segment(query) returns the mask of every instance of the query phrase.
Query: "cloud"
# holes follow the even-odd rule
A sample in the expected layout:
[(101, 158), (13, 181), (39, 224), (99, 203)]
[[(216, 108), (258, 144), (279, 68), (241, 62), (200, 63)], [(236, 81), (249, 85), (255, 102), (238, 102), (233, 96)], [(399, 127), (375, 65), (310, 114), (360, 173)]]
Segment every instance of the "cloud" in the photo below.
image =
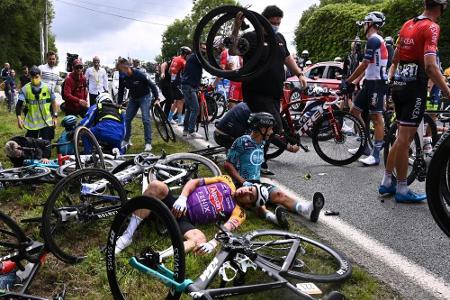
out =
[[(189, 13), (192, 7), (192, 1), (184, 0), (130, 0), (126, 1), (116, 0), (54, 0), (55, 18), (52, 25), (52, 30), (56, 37), (56, 44), (62, 64), (65, 62), (66, 53), (77, 53), (85, 60), (91, 60), (93, 56), (97, 55), (102, 59), (102, 64), (111, 65), (118, 56), (127, 56), (139, 58), (145, 60), (152, 60), (160, 53), (161, 45), (161, 37), (166, 27), (160, 25), (143, 23), (100, 13), (116, 14), (152, 23), (170, 24), (177, 18), (182, 19)], [(285, 13), (280, 30), (286, 37), (290, 50), (296, 50), (293, 45), (294, 31), (302, 12), (312, 4), (320, 1), (317, 0), (282, 0), (277, 3)], [(273, 4), (271, 0), (240, 0), (243, 5), (253, 4), (251, 9), (261, 13), (265, 6)]]

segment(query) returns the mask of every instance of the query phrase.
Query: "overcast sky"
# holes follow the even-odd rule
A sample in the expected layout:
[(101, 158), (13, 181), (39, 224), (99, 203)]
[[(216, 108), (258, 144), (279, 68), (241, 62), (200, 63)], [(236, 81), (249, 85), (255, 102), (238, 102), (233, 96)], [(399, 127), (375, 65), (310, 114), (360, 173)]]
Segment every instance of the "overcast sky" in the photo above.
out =
[[(56, 37), (56, 43), (61, 63), (65, 62), (66, 53), (77, 53), (85, 60), (92, 60), (93, 56), (98, 55), (103, 64), (111, 65), (117, 56), (128, 56), (148, 61), (153, 61), (156, 55), (160, 54), (161, 44), (161, 37), (166, 27), (176, 19), (182, 19), (189, 13), (192, 7), (192, 1), (187, 0), (53, 0), (55, 10), (55, 18), (52, 25), (52, 30)], [(293, 44), (295, 27), (303, 11), (318, 0), (239, 0), (243, 6), (252, 5), (251, 9), (261, 13), (266, 5), (276, 4), (284, 11), (285, 15), (280, 30), (286, 38), (290, 49), (294, 50)], [(112, 15), (118, 15), (129, 18), (145, 21), (141, 22), (122, 18)], [(97, 11), (108, 13), (103, 14)]]

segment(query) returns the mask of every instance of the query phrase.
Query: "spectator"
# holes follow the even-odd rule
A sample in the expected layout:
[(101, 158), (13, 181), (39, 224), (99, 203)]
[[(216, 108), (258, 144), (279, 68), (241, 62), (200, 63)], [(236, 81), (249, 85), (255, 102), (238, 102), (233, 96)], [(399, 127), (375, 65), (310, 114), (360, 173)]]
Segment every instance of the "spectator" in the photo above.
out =
[(159, 86), (163, 95), (165, 98), (164, 113), (165, 111), (166, 116), (168, 116), (170, 112), (170, 110), (174, 100), (173, 98), (173, 94), (171, 86), (171, 78), (169, 69), (172, 61), (170, 60), (166, 60), (168, 61), (163, 62), (160, 67), (160, 79)]
[(9, 63), (5, 63), (4, 66), (4, 68), (0, 71), (1, 77), (2, 80), (6, 80), (6, 79), (9, 75), (10, 69), (10, 65)]
[(42, 65), (38, 66), (41, 71), (42, 75), (42, 80), (48, 87), (51, 91), (52, 93), (59, 92), (59, 86), (62, 82), (57, 65), (58, 62), (56, 53), (52, 51), (49, 51), (46, 56), (47, 60), (47, 64)]
[[(30, 69), (31, 82), (27, 84), (21, 89), (16, 107), (16, 112), (19, 129), (27, 129), (26, 137), (41, 138), (50, 141), (54, 138), (54, 128), (57, 123), (57, 107), (54, 94), (51, 90), (41, 79), (41, 72), (39, 68), (35, 66)], [(27, 109), (24, 121), (21, 116), (23, 105), (26, 105)]]
[(5, 146), (5, 151), (7, 156), (10, 160), (14, 167), (19, 167), (23, 166), (24, 160), (29, 159), (35, 159), (39, 160), (43, 163), (48, 163), (51, 153), (50, 142), (46, 140), (33, 138), (29, 137), (16, 136), (7, 142)]
[(23, 69), (23, 73), (19, 80), (20, 80), (20, 88), (24, 87), (25, 85), (31, 81), (29, 73), (29, 70), (27, 66), (24, 66)]
[(156, 100), (159, 100), (159, 94), (156, 86), (145, 74), (138, 70), (131, 67), (127, 59), (121, 58), (118, 62), (118, 69), (123, 75), (123, 79), (120, 80), (118, 98), (119, 96), (119, 103), (122, 103), (125, 88), (129, 89), (129, 101), (126, 112), (126, 133), (124, 143), (132, 146), (130, 139), (131, 137), (131, 130), (132, 128), (131, 123), (140, 108), (142, 115), (142, 120), (144, 128), (145, 147), (143, 151), (150, 152), (152, 148), (152, 137), (150, 111), (151, 107), (151, 92)]
[[(202, 73), (202, 66), (196, 55), (197, 54), (191, 54), (187, 59), (185, 69), (181, 78), (181, 88), (185, 101), (185, 110), (186, 108), (184, 123), (183, 136), (188, 136), (191, 138), (202, 138), (198, 133), (194, 132), (197, 119), (199, 111), (199, 105), (197, 95), (197, 90), (201, 83)], [(202, 43), (201, 48), (202, 55), (206, 55), (206, 45)]]
[(10, 76), (6, 77), (5, 84), (5, 95), (6, 93), (8, 111), (11, 112), (15, 104), (16, 86), (15, 70), (11, 69), (13, 70), (10, 70), (9, 75)]
[(85, 114), (89, 106), (87, 100), (88, 95), (87, 91), (87, 87), (86, 78), (83, 74), (83, 65), (81, 59), (75, 59), (73, 63), (73, 70), (67, 77), (65, 81), (64, 88), (64, 103), (60, 108), (68, 115), (74, 115), (84, 117)]
[(85, 75), (87, 82), (89, 97), (90, 106), (95, 105), (96, 103), (96, 99), (99, 94), (108, 92), (108, 76), (106, 70), (100, 66), (100, 59), (96, 55), (93, 59), (93, 67), (90, 67), (86, 70)]

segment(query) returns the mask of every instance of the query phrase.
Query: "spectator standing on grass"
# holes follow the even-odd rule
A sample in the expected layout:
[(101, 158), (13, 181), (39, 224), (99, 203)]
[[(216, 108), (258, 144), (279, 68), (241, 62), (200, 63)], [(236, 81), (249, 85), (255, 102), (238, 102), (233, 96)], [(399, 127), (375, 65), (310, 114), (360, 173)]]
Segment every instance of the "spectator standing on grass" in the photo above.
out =
[(58, 60), (56, 53), (52, 51), (49, 51), (46, 56), (47, 60), (47, 64), (42, 65), (38, 66), (41, 71), (42, 80), (48, 87), (51, 91), (53, 93), (58, 92), (59, 94), (59, 87), (62, 82), (62, 80), (60, 76), (59, 75), (59, 71), (57, 66)]
[(83, 65), (81, 59), (75, 59), (73, 63), (73, 70), (67, 77), (65, 81), (64, 88), (64, 94), (63, 92), (65, 102), (60, 108), (68, 115), (74, 115), (84, 117), (87, 111), (89, 106), (88, 101), (88, 97), (86, 77), (83, 74)]
[(5, 84), (5, 92), (7, 100), (8, 113), (9, 112), (11, 112), (15, 104), (16, 86), (15, 70), (11, 69), (13, 70), (10, 70), (9, 75), (10, 76), (6, 77)]
[(106, 70), (100, 66), (100, 60), (98, 56), (93, 57), (93, 67), (90, 67), (86, 70), (85, 75), (87, 82), (89, 97), (90, 106), (95, 105), (97, 96), (102, 93), (108, 92), (108, 76)]
[[(39, 68), (35, 66), (30, 69), (31, 82), (25, 85), (20, 91), (16, 108), (16, 113), (19, 129), (27, 129), (26, 137), (39, 138), (50, 141), (54, 138), (54, 132), (57, 121), (57, 106), (54, 93), (51, 90), (41, 79), (41, 72)], [(25, 104), (27, 108), (24, 120), (22, 118), (22, 109)]]
[(22, 77), (21, 75), (19, 79), (20, 83), (20, 88), (24, 87), (25, 85), (31, 81), (30, 75), (29, 74), (29, 70), (27, 66), (24, 66), (22, 70), (23, 70), (23, 72)]
[[(186, 65), (183, 74), (181, 78), (181, 89), (184, 97), (185, 103), (185, 116), (184, 123), (183, 136), (187, 136), (191, 138), (202, 138), (198, 133), (194, 132), (197, 119), (199, 111), (199, 104), (197, 96), (197, 90), (201, 84), (202, 72), (203, 71), (202, 66), (196, 55), (197, 54), (191, 54), (187, 59)], [(206, 45), (202, 43), (201, 48), (202, 55), (206, 56)]]
[(152, 150), (152, 135), (150, 111), (151, 107), (152, 93), (155, 101), (159, 100), (159, 94), (156, 86), (145, 74), (131, 66), (127, 59), (121, 58), (118, 62), (118, 68), (124, 79), (120, 79), (118, 97), (120, 103), (122, 103), (125, 89), (126, 87), (129, 91), (129, 97), (130, 99), (127, 106), (125, 119), (126, 121), (126, 133), (123, 146), (132, 146), (130, 139), (132, 127), (131, 124), (139, 109), (140, 108), (142, 115), (142, 121), (144, 128), (144, 132), (145, 144), (144, 151), (149, 152)]
[(170, 110), (174, 100), (173, 97), (173, 92), (171, 86), (170, 66), (172, 61), (170, 60), (166, 60), (161, 64), (160, 69), (160, 77), (159, 86), (163, 95), (165, 98), (164, 113), (165, 111), (166, 116), (169, 116)]
[(9, 76), (10, 68), (10, 64), (6, 62), (4, 65), (4, 67), (0, 72), (2, 81), (3, 80), (7, 80), (5, 79)]

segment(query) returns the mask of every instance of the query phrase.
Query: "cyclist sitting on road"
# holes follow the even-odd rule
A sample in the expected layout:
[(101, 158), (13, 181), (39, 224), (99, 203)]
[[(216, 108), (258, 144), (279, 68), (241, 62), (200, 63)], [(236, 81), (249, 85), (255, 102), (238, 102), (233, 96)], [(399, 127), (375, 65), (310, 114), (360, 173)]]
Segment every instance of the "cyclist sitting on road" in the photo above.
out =
[[(246, 186), (251, 185), (255, 182), (259, 183), (261, 175), (261, 165), (263, 162), (263, 151), (265, 144), (272, 134), (275, 120), (271, 114), (262, 112), (264, 113), (254, 113), (250, 115), (248, 122), (251, 129), (251, 134), (242, 136), (234, 142), (228, 154), (224, 167), (236, 183), (237, 186)], [(297, 200), (290, 197), (274, 185), (265, 185), (268, 188), (270, 204), (279, 205), (275, 210), (276, 214), (268, 211), (264, 205), (258, 205), (258, 212), (266, 218), (266, 220), (284, 227), (288, 227), (288, 224), (283, 215), (285, 215), (285, 208), (300, 215), (305, 215), (309, 216), (312, 222), (317, 222), (320, 212), (324, 205), (323, 197), (314, 197), (314, 201), (308, 205), (302, 204)]]
[[(186, 240), (184, 244), (186, 252), (193, 250), (197, 254), (211, 253), (217, 245), (217, 241), (213, 239), (207, 243), (206, 237), (203, 232), (195, 227), (195, 225), (202, 224), (211, 224), (221, 219), (223, 214), (229, 219), (223, 226), (229, 231), (235, 230), (245, 221), (246, 215), (243, 208), (249, 208), (259, 201), (266, 202), (268, 193), (267, 189), (259, 184), (243, 187), (236, 189), (230, 176), (219, 176), (217, 177), (198, 179), (193, 179), (186, 183), (178, 199), (173, 196), (168, 186), (164, 183), (156, 180), (151, 182), (144, 193), (144, 195), (156, 198), (161, 200), (170, 208), (177, 219), (181, 232)], [(133, 235), (142, 220), (150, 215), (150, 211), (146, 210), (139, 210), (130, 218), (130, 222), (127, 228), (121, 237), (117, 239), (115, 253), (119, 253), (131, 244)], [(161, 258), (167, 257), (171, 253), (162, 253)]]
[(46, 140), (42, 139), (38, 139), (30, 137), (17, 136), (14, 137), (5, 144), (5, 150), (7, 156), (13, 164), (14, 167), (19, 167), (23, 166), (24, 160), (30, 159), (35, 160), (39, 160), (45, 164), (49, 163), (49, 159), (51, 154), (50, 142)]
[(118, 148), (123, 155), (125, 151), (125, 147), (122, 148), (121, 145), (124, 140), (125, 134), (125, 114), (119, 106), (114, 103), (109, 93), (102, 93), (97, 96), (96, 100), (97, 104), (91, 106), (85, 116), (78, 125), (84, 126), (90, 129), (100, 143), (105, 145), (111, 149)]

